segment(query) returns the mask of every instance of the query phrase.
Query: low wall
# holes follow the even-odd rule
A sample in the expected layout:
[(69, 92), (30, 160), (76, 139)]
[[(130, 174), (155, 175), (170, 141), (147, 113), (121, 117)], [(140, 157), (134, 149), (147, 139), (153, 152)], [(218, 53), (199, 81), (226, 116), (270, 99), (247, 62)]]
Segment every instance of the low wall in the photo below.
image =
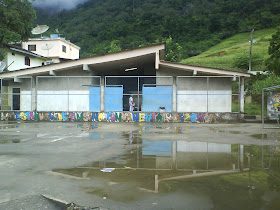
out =
[(173, 122), (190, 123), (211, 123), (232, 122), (236, 122), (242, 120), (242, 116), (237, 113), (163, 113), (133, 112), (106, 112), (108, 113), (100, 112), (101, 113), (95, 112), (15, 112), (11, 111), (9, 112), (0, 112), (0, 121), (43, 121), (66, 122), (152, 122), (161, 123), (165, 122), (169, 123)]

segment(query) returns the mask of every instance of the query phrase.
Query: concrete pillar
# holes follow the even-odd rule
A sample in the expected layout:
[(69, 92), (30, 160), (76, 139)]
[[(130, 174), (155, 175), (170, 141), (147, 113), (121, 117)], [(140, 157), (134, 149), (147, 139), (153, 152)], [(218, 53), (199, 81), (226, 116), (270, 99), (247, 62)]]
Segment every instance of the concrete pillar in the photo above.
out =
[(173, 103), (172, 101), (173, 106), (173, 110), (171, 111), (176, 112), (177, 112), (177, 77), (173, 76)]
[(105, 94), (105, 77), (103, 76), (101, 76), (100, 87), (101, 92), (100, 95), (101, 99), (100, 97), (100, 104), (101, 102), (100, 107), (100, 111), (102, 112), (106, 111), (104, 110), (105, 106), (104, 108)]
[(32, 103), (32, 107), (31, 107), (33, 111), (37, 111), (37, 87), (38, 89), (37, 84), (38, 86), (37, 82), (38, 84), (37, 79), (37, 77), (33, 76), (32, 79), (32, 90), (30, 91), (32, 91), (31, 95), (32, 93), (31, 99)]
[(159, 52), (160, 51), (156, 52), (155, 57), (155, 69), (159, 69), (159, 65), (160, 57)]
[(244, 77), (240, 77), (240, 91), (239, 96), (240, 96), (239, 100), (240, 104), (240, 112), (243, 113), (244, 113), (244, 108), (245, 98), (244, 83), (245, 83), (244, 81)]
[(37, 90), (36, 77), (33, 76), (31, 79), (31, 85), (32, 83), (31, 88), (31, 110), (33, 111), (37, 111)]

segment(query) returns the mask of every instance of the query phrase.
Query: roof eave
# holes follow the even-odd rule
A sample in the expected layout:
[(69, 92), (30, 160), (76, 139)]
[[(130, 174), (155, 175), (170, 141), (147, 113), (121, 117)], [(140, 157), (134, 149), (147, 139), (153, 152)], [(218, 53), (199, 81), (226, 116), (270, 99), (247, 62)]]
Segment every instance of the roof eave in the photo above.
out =
[(206, 67), (202, 67), (187, 65), (179, 63), (175, 63), (163, 61), (161, 60), (159, 64), (160, 65), (164, 66), (181, 70), (190, 71), (194, 71), (198, 72), (207, 73), (218, 75), (236, 76), (246, 77), (250, 77), (250, 74), (248, 74), (240, 72), (230, 71), (218, 69), (210, 68)]

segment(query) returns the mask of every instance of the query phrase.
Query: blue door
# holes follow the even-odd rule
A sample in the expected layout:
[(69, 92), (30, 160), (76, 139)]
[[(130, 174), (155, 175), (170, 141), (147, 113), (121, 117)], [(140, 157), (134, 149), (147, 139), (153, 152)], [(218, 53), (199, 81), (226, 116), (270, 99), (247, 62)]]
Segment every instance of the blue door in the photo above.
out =
[(109, 86), (105, 87), (105, 101), (104, 106), (106, 112), (119, 111), (123, 111), (123, 86)]
[(100, 112), (100, 87), (90, 87), (89, 90), (89, 111), (94, 112)]

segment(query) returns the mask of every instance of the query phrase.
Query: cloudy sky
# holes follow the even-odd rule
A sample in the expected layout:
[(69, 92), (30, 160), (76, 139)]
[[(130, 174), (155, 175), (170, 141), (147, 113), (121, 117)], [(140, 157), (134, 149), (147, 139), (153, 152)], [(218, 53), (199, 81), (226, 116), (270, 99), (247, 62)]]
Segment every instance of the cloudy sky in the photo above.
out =
[(66, 9), (66, 10), (75, 8), (78, 4), (84, 3), (84, 2), (88, 0), (35, 0), (33, 3), (33, 4), (35, 7), (44, 8), (56, 8), (54, 9), (59, 10)]

